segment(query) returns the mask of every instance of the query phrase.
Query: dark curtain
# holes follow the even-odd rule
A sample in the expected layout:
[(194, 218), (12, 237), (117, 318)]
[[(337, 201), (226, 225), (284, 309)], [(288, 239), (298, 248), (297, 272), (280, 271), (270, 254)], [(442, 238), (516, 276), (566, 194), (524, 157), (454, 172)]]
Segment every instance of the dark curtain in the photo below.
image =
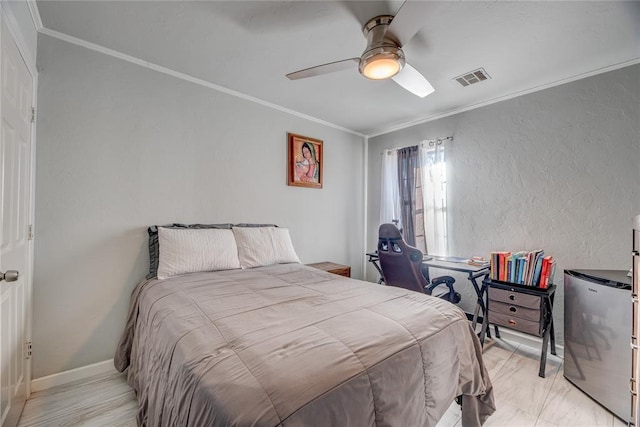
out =
[(415, 216), (416, 178), (416, 171), (418, 167), (418, 146), (401, 148), (397, 150), (398, 164), (398, 172), (399, 192), (401, 212), (401, 218), (403, 230), (403, 239), (410, 245), (415, 246), (415, 227), (414, 220)]

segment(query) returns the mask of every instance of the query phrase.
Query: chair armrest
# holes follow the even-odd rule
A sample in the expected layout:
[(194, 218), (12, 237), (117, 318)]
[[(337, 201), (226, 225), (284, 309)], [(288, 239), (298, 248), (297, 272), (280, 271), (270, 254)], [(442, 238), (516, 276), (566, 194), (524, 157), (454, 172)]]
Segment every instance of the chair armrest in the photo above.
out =
[(433, 287), (437, 286), (441, 284), (452, 285), (455, 281), (454, 277), (448, 276), (441, 276), (433, 279), (428, 287)]
[[(456, 304), (461, 301), (461, 297), (460, 293), (456, 292), (453, 286), (455, 279), (450, 276), (440, 276), (432, 280), (430, 284), (425, 287), (425, 293), (432, 295), (437, 296), (450, 302)], [(448, 292), (439, 292), (438, 295), (434, 295), (433, 293), (436, 287), (441, 285), (448, 287)]]

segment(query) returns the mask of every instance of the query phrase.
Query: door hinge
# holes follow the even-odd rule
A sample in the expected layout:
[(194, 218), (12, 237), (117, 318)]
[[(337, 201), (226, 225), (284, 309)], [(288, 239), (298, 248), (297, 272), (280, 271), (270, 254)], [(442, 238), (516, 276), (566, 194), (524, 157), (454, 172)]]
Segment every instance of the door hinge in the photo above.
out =
[(35, 120), (36, 112), (34, 107), (32, 107), (31, 110), (32, 113), (31, 120), (32, 123), (35, 123)]
[(25, 359), (30, 359), (32, 356), (32, 343), (33, 342), (29, 341), (25, 343)]
[(33, 240), (34, 238), (33, 225), (29, 225), (28, 228), (28, 234), (27, 236), (28, 240)]

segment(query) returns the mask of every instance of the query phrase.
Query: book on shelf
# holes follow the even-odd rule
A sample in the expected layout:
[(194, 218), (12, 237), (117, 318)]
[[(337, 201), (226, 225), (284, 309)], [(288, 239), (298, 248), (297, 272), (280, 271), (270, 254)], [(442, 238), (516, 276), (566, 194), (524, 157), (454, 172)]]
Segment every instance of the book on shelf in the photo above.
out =
[(555, 271), (555, 260), (550, 256), (546, 256), (543, 261), (540, 283), (539, 287), (545, 289), (549, 288), (549, 284), (553, 282), (553, 275)]
[(516, 252), (504, 251), (498, 251), (492, 252), (489, 259), (490, 273), (489, 277), (493, 280), (546, 289), (553, 283), (553, 277), (555, 262), (552, 256), (545, 256), (544, 249), (537, 249), (532, 251), (520, 251)]
[(510, 255), (510, 252), (492, 252), (490, 258), (490, 275), (491, 279), (496, 280), (503, 280), (504, 275), (504, 266), (505, 258)]
[(511, 261), (511, 267), (509, 271), (509, 280), (507, 281), (514, 283), (518, 283), (519, 278), (520, 274), (520, 270), (522, 267), (522, 262), (520, 261), (523, 257), (525, 253), (521, 251), (512, 254), (508, 257)]
[(540, 283), (541, 271), (542, 273), (543, 256), (537, 256), (535, 262), (535, 266), (531, 284), (532, 286), (536, 286)]
[(528, 260), (526, 257), (522, 256), (518, 258), (518, 265), (519, 263), (518, 272), (518, 277), (516, 283), (521, 284), (525, 283), (524, 282), (525, 273), (527, 269), (528, 264)]
[(528, 254), (528, 261), (529, 259), (528, 265), (527, 278), (525, 284), (529, 286), (538, 286), (535, 282), (536, 269), (538, 268), (538, 261), (544, 254), (544, 250), (538, 249), (539, 250), (530, 251)]
[(499, 280), (506, 281), (507, 281), (507, 269), (506, 262), (507, 258), (510, 254), (510, 252), (504, 252), (499, 254), (499, 267), (500, 269)]

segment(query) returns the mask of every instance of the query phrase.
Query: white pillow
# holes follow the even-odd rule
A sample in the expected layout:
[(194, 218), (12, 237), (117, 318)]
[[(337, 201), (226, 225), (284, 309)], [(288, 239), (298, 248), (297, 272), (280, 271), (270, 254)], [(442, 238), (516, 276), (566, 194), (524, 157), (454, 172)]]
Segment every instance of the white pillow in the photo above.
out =
[(237, 248), (233, 232), (229, 229), (182, 229), (158, 227), (159, 261), (157, 277), (163, 279), (181, 274), (197, 272), (234, 269), (240, 268)]
[(238, 249), (238, 257), (242, 268), (249, 268), (284, 263), (301, 263), (293, 247), (290, 237), (288, 229), (275, 227), (233, 227), (233, 231)]

